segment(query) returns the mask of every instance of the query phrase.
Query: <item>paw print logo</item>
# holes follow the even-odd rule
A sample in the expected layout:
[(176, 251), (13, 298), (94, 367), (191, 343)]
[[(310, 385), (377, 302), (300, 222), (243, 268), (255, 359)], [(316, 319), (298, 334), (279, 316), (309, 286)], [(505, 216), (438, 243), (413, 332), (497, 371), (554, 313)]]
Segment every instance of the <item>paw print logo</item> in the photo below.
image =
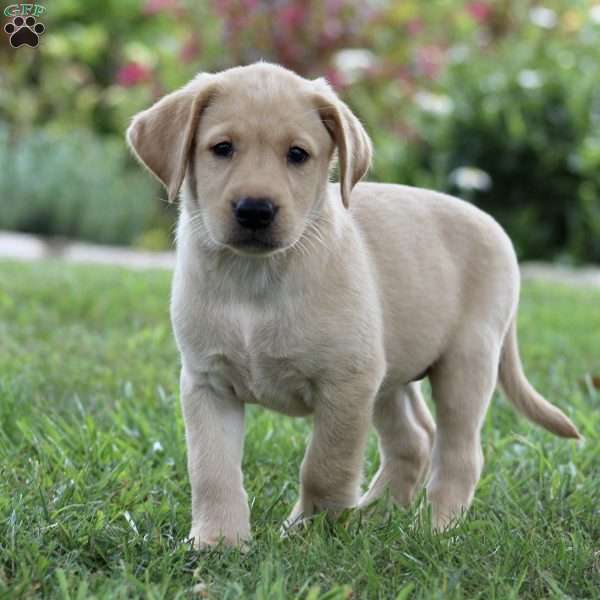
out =
[(5, 25), (4, 30), (10, 36), (9, 40), (12, 47), (17, 48), (23, 45), (27, 45), (31, 47), (36, 47), (39, 42), (39, 37), (45, 32), (45, 26), (41, 23), (36, 21), (35, 17), (31, 16), (24, 18), (20, 16), (16, 16), (13, 20)]

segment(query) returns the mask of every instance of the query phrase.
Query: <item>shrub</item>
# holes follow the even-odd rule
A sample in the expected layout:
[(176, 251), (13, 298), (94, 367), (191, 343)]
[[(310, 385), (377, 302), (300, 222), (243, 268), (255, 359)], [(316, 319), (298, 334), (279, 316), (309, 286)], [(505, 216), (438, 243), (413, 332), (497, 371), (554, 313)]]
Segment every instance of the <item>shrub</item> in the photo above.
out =
[[(533, 56), (521, 55), (512, 48), (504, 47), (496, 55), (462, 64), (448, 71), (448, 86), (455, 108), (447, 120), (441, 123), (431, 142), (444, 163), (444, 170), (448, 175), (463, 165), (473, 165), (487, 173), (491, 181), (487, 189), (474, 190), (470, 199), (497, 217), (511, 234), (521, 258), (559, 258), (568, 256), (575, 260), (600, 261), (600, 139), (595, 133), (594, 114), (600, 107), (595, 79), (586, 74), (584, 52), (577, 57), (565, 48), (553, 50), (568, 52), (575, 64), (564, 68), (554, 60), (552, 50), (544, 45)], [(451, 191), (462, 191), (448, 178), (442, 185)]]
[(378, 179), (435, 188), (460, 195), (494, 215), (509, 232), (521, 259), (537, 258), (600, 262), (600, 91), (597, 85), (597, 65), (600, 61), (600, 46), (596, 43), (600, 27), (599, 21), (585, 21), (581, 12), (546, 10), (546, 26), (540, 28), (538, 15), (525, 13), (495, 40), (490, 30), (480, 43), (453, 42), (444, 52), (446, 64), (435, 80), (376, 86), (349, 89), (349, 99), (368, 123), (377, 151), (373, 176)]
[(101, 243), (130, 244), (157, 218), (158, 208), (153, 200), (158, 194), (152, 180), (138, 169), (126, 169), (124, 141), (116, 139), (102, 139), (82, 130), (56, 136), (42, 129), (13, 141), (6, 128), (0, 128), (0, 228), (85, 239)]
[[(213, 0), (204, 4), (178, 0), (77, 3), (57, 0), (48, 11), (48, 30), (37, 53), (0, 49), (0, 118), (21, 141), (16, 146), (20, 156), (11, 158), (5, 142), (1, 150), (4, 164), (19, 163), (1, 173), (0, 225), (99, 238), (103, 241), (139, 240), (155, 248), (167, 237), (171, 221), (163, 218), (156, 205), (93, 201), (84, 211), (101, 210), (103, 219), (84, 217), (72, 210), (78, 193), (61, 188), (70, 199), (40, 200), (46, 189), (57, 190), (69, 177), (85, 187), (109, 190), (116, 199), (137, 186), (150, 189), (151, 179), (121, 168), (116, 157), (126, 155), (120, 136), (131, 115), (189, 79), (195, 73), (265, 59), (284, 64), (309, 77), (325, 75), (366, 124), (376, 149), (373, 179), (431, 187), (455, 193), (471, 200), (498, 218), (515, 242), (520, 258), (566, 259), (580, 262), (600, 260), (600, 91), (596, 83), (600, 53), (600, 8), (597, 4), (559, 0), (450, 0), (441, 3), (344, 0)], [(76, 134), (58, 135), (28, 133), (37, 126), (57, 132), (80, 128), (102, 135), (119, 137), (118, 142), (92, 142), (96, 150), (83, 147)], [(138, 236), (142, 213), (152, 221), (148, 234)], [(39, 173), (34, 182), (24, 174), (34, 162)], [(12, 169), (19, 180), (14, 188), (8, 178)], [(15, 201), (17, 193), (30, 199), (28, 205)], [(58, 214), (48, 214), (49, 207), (56, 207)], [(95, 163), (95, 172), (84, 170)]]

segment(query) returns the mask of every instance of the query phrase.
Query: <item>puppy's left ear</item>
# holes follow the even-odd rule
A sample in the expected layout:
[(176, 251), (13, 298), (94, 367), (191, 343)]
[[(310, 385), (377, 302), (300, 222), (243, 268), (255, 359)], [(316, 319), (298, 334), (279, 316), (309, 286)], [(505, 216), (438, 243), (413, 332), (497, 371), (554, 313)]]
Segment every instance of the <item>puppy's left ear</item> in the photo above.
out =
[(318, 93), (315, 99), (316, 106), (324, 125), (330, 134), (338, 150), (339, 174), (342, 200), (345, 207), (348, 208), (352, 189), (366, 173), (371, 165), (372, 155), (372, 143), (363, 126), (347, 105), (337, 97), (333, 91), (324, 80), (317, 80), (316, 83), (321, 93)]
[(215, 92), (214, 75), (201, 74), (182, 88), (162, 98), (148, 109), (137, 114), (128, 129), (126, 135), (128, 143), (137, 158), (167, 189), (169, 202), (175, 202), (185, 175), (193, 143), (201, 115)]

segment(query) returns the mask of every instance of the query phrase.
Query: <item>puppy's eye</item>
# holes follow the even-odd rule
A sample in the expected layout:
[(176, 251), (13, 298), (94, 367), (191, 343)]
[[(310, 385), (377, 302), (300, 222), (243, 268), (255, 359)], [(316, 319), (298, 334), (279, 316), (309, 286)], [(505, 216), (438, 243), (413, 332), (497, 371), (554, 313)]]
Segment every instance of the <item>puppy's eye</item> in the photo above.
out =
[(211, 150), (215, 156), (222, 158), (228, 158), (232, 156), (233, 152), (233, 144), (229, 142), (221, 142), (211, 147)]
[(297, 146), (292, 146), (288, 151), (287, 155), (287, 159), (289, 163), (298, 165), (306, 162), (310, 157), (306, 151), (301, 148)]

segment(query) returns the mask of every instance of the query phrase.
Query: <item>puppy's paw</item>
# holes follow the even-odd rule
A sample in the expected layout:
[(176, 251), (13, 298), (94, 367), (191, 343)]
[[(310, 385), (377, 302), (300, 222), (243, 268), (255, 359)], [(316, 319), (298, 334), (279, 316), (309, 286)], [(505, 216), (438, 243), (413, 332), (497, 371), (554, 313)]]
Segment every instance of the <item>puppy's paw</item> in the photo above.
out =
[(391, 470), (387, 469), (382, 466), (372, 480), (367, 491), (362, 495), (358, 503), (358, 508), (363, 510), (373, 506), (379, 499), (387, 493), (389, 493), (390, 484), (392, 477)]
[(212, 533), (208, 532), (202, 527), (192, 527), (190, 532), (186, 541), (191, 545), (192, 549), (200, 552), (209, 550), (219, 546), (231, 548), (237, 548), (243, 552), (247, 551), (249, 547), (250, 537), (249, 533), (245, 532), (234, 531), (230, 532), (216, 531)]
[(472, 500), (472, 492), (466, 491), (460, 487), (448, 485), (444, 486), (429, 484), (427, 491), (428, 508), (431, 512), (431, 526), (434, 531), (444, 532), (452, 529), (460, 524), (466, 515)]
[(291, 512), (282, 525), (280, 531), (281, 538), (286, 538), (295, 529), (305, 524), (308, 519), (313, 515), (313, 506), (309, 507), (299, 500), (295, 505)]
[(358, 508), (356, 501), (351, 503), (336, 505), (335, 506), (328, 502), (321, 503), (313, 501), (299, 500), (294, 507), (290, 514), (284, 522), (281, 528), (280, 533), (282, 538), (286, 538), (294, 531), (306, 526), (313, 517), (319, 513), (325, 513), (329, 519), (334, 521), (343, 520), (345, 515), (351, 514), (353, 508)]
[(464, 520), (467, 514), (467, 508), (463, 507), (458, 507), (458, 508), (445, 511), (433, 510), (431, 516), (431, 527), (434, 532), (442, 533), (447, 532), (459, 526)]

